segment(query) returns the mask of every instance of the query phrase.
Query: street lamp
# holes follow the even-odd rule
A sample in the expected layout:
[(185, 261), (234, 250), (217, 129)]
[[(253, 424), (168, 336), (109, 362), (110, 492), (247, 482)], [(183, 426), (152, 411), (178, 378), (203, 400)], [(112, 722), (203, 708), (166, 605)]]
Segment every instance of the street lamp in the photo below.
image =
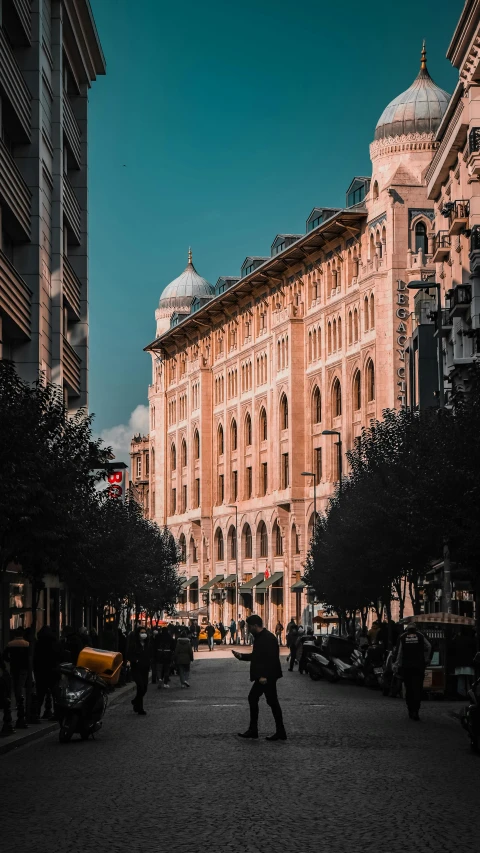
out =
[[(317, 513), (316, 508), (316, 474), (313, 472), (307, 472), (305, 471), (301, 473), (301, 477), (313, 477), (314, 485), (314, 506), (313, 529), (313, 539), (315, 539), (316, 527), (316, 517)], [(312, 629), (314, 626), (314, 601), (312, 597)]]
[(339, 490), (341, 495), (342, 489), (342, 475), (343, 471), (342, 452), (342, 446), (341, 433), (336, 430), (323, 430), (321, 435), (334, 435), (338, 436), (338, 441), (334, 443), (338, 448), (338, 461), (339, 483)]
[(418, 290), (428, 290), (431, 288), (435, 288), (437, 292), (437, 333), (438, 339), (437, 343), (438, 353), (438, 373), (439, 395), (439, 408), (443, 409), (445, 404), (444, 393), (443, 362), (442, 334), (443, 332), (441, 302), (441, 287), (440, 283), (415, 280), (407, 284), (407, 289)]
[(235, 615), (234, 618), (236, 623), (238, 619), (239, 602), (238, 601), (238, 553), (239, 549), (238, 534), (238, 509), (237, 505), (227, 505), (227, 508), (235, 508), (235, 515), (236, 519), (235, 528), (236, 546), (235, 550), (236, 570), (235, 598)]

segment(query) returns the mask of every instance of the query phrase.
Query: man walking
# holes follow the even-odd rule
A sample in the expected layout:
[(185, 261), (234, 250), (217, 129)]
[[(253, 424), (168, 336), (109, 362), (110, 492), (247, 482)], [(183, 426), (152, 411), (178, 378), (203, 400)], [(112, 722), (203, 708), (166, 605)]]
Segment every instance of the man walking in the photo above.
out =
[(232, 619), (230, 625), (230, 644), (236, 644), (236, 636), (237, 628), (236, 623), (234, 618), (232, 616)]
[(419, 632), (415, 623), (412, 622), (408, 624), (406, 632), (401, 635), (397, 648), (394, 669), (404, 681), (406, 694), (406, 700), (409, 716), (412, 720), (419, 721), (419, 712), (421, 701), (424, 677), (426, 665), (430, 659), (431, 645), (424, 635)]
[(239, 660), (250, 661), (250, 679), (253, 683), (248, 698), (250, 709), (250, 724), (247, 732), (241, 733), (238, 737), (258, 739), (258, 729), (259, 701), (264, 693), (267, 703), (271, 709), (276, 725), (276, 732), (265, 739), (271, 741), (286, 740), (287, 736), (284, 726), (282, 713), (277, 694), (277, 680), (282, 677), (278, 642), (274, 634), (264, 628), (262, 619), (257, 614), (247, 617), (247, 625), (253, 637), (253, 647), (252, 652), (247, 654), (234, 651), (231, 653)]
[(209, 622), (206, 627), (207, 642), (209, 651), (213, 651), (214, 645), (214, 639), (215, 629), (213, 625)]

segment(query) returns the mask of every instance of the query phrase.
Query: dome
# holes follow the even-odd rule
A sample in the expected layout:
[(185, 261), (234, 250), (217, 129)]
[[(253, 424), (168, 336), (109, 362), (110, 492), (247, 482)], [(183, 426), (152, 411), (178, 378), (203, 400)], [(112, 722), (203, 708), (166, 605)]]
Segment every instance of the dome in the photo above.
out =
[(213, 297), (215, 294), (215, 288), (205, 279), (198, 274), (192, 262), (192, 255), (191, 250), (189, 250), (187, 266), (182, 274), (171, 282), (167, 286), (162, 293), (159, 304), (159, 308), (189, 308), (192, 302), (195, 297)]
[(391, 101), (384, 110), (377, 124), (375, 134), (375, 140), (399, 136), (412, 133), (435, 133), (437, 130), (446, 111), (450, 97), (448, 93), (436, 86), (427, 69), (426, 62), (426, 51), (424, 42), (421, 55), (421, 67), (418, 75), (410, 87), (404, 92)]

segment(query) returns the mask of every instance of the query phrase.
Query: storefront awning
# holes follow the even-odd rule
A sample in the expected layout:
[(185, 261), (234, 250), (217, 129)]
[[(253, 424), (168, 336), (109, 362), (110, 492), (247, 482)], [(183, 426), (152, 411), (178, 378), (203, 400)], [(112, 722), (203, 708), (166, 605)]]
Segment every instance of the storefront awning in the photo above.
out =
[(301, 580), (300, 580), (293, 584), (290, 588), (292, 592), (301, 592), (306, 586), (306, 585), (305, 581)]
[(189, 578), (182, 578), (182, 589), (185, 589), (193, 585), (198, 583), (198, 576), (193, 576)]
[(280, 580), (283, 579), (283, 572), (274, 572), (271, 576), (264, 580), (258, 585), (257, 590), (260, 591), (267, 589)]
[(234, 573), (229, 575), (223, 580), (223, 585), (228, 585), (235, 584), (236, 580), (236, 574)]
[(258, 585), (262, 581), (264, 580), (264, 572), (258, 574), (253, 578), (251, 580), (247, 581), (240, 586), (240, 592), (247, 592), (251, 593), (254, 587)]
[(412, 615), (400, 620), (400, 624), (408, 624), (409, 622), (413, 622), (421, 624), (429, 623), (462, 625), (474, 627), (476, 623), (474, 618), (450, 613), (445, 613), (433, 613)]
[(219, 574), (202, 586), (200, 589), (201, 592), (207, 591), (211, 589), (214, 585), (218, 584), (225, 579), (223, 574)]

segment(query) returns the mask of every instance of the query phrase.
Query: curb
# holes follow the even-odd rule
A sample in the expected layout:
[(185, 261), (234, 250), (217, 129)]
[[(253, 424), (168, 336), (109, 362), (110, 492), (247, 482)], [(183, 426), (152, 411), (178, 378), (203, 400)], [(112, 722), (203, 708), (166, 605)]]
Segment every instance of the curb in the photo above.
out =
[[(4, 739), (0, 739), (0, 755), (8, 753), (27, 744), (43, 737), (58, 730), (58, 723), (54, 722), (45, 725), (41, 724), (31, 724), (36, 726), (21, 736), (17, 737), (13, 735)], [(109, 700), (107, 709), (116, 705), (126, 696), (133, 692), (137, 686), (132, 682), (116, 690)]]

